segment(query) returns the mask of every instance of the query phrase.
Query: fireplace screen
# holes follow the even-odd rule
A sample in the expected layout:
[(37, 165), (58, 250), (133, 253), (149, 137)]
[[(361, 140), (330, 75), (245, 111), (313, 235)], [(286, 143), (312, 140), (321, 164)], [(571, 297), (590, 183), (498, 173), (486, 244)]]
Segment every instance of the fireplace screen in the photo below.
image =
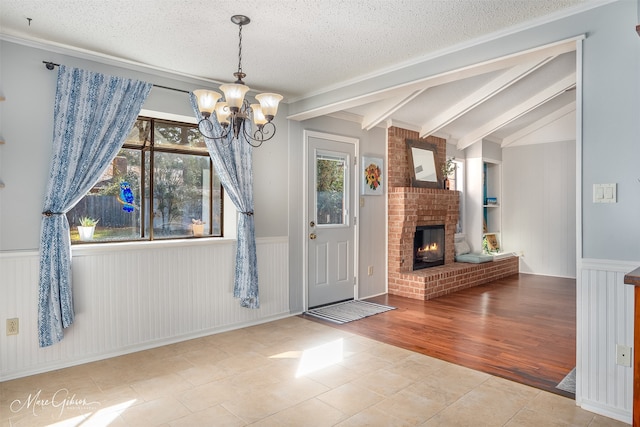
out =
[(432, 226), (422, 226), (416, 227), (414, 242), (414, 257), (413, 270), (423, 269), (440, 265), (444, 265), (445, 243), (445, 230), (444, 225), (436, 225)]

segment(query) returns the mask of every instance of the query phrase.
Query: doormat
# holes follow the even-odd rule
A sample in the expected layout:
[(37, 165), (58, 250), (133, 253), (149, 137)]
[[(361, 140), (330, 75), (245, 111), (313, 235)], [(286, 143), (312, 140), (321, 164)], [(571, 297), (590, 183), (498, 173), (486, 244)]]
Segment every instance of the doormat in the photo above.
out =
[(389, 306), (358, 300), (351, 300), (335, 304), (321, 307), (309, 310), (305, 314), (340, 324), (346, 323), (395, 309), (397, 308)]
[(571, 372), (565, 376), (565, 378), (555, 387), (562, 390), (568, 392), (575, 394), (576, 390), (576, 368), (573, 368)]

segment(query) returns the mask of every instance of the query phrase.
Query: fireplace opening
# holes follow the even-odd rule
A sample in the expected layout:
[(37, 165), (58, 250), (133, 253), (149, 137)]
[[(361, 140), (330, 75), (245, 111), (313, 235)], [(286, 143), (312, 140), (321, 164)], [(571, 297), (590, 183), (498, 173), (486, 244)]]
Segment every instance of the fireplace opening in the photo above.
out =
[(413, 270), (417, 270), (427, 268), (444, 265), (445, 261), (445, 229), (444, 225), (433, 225), (429, 226), (417, 226), (414, 237), (414, 255)]

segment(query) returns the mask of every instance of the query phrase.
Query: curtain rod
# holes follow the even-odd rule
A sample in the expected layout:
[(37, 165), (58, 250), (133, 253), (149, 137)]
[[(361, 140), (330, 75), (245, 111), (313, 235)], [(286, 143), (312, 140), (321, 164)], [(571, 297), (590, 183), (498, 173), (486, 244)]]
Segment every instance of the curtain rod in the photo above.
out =
[[(157, 87), (160, 88), (179, 92), (188, 94), (191, 92), (189, 91), (170, 87), (156, 84), (153, 84), (153, 87)], [(56, 67), (60, 66), (60, 64), (54, 63), (50, 61), (42, 61), (45, 65), (45, 66), (48, 70), (52, 70)]]

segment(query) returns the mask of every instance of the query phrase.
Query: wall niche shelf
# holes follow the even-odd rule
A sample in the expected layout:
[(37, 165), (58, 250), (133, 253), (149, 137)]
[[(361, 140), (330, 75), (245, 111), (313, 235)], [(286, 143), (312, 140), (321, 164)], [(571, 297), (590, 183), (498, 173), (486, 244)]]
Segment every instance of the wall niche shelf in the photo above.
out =
[(483, 197), (483, 208), (484, 234), (488, 233), (499, 234), (501, 230), (501, 212), (499, 203), (501, 199), (501, 181), (500, 164), (491, 162), (485, 160), (482, 165)]

